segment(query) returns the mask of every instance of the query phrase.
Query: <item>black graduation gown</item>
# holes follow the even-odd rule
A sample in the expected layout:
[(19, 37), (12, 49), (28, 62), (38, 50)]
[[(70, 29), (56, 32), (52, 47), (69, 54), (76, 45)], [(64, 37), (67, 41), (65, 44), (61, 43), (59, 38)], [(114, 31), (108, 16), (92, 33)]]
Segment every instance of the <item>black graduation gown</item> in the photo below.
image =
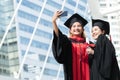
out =
[(96, 45), (94, 49), (94, 55), (89, 57), (90, 67), (90, 80), (120, 80), (120, 72), (117, 61), (115, 54), (115, 50), (110, 40), (104, 35), (100, 35), (98, 38), (97, 43), (96, 41)]
[(65, 78), (63, 79), (68, 80), (72, 80), (73, 75), (72, 72), (73, 74), (72, 69), (72, 46), (71, 42), (67, 37), (67, 36), (63, 34), (59, 31), (59, 36), (57, 37), (54, 32), (54, 36), (52, 46), (53, 55), (58, 63), (63, 64), (64, 72), (64, 76)]

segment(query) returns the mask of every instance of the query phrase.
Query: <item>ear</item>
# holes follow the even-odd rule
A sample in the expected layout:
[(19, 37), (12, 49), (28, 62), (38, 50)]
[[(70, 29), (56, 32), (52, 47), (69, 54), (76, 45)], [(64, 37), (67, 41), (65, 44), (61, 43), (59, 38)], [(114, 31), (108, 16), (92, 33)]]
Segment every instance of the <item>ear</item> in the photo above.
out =
[(71, 34), (71, 30), (69, 30), (70, 35)]
[(69, 36), (73, 36), (70, 30), (69, 31)]
[(105, 34), (105, 30), (102, 30), (102, 34)]

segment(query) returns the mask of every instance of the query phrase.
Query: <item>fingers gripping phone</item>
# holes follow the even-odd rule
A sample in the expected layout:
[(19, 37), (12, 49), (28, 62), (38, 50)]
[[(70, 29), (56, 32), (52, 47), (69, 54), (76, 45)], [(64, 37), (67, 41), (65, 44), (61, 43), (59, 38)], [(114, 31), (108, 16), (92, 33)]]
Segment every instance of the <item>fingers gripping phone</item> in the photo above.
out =
[(61, 17), (64, 17), (68, 15), (68, 11), (66, 11), (62, 12), (63, 13), (59, 16)]

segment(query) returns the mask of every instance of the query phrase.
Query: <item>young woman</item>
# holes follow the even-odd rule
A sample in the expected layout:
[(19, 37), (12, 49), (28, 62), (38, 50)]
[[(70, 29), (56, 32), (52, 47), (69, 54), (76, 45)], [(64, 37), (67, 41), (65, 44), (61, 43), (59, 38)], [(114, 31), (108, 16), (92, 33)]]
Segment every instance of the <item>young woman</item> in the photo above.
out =
[(58, 63), (63, 64), (65, 80), (89, 80), (89, 71), (88, 58), (88, 54), (85, 53), (87, 46), (87, 44), (85, 42), (84, 30), (83, 28), (87, 23), (87, 21), (79, 15), (76, 13), (71, 16), (64, 24), (64, 25), (70, 29), (70, 37), (68, 37), (61, 32), (58, 28), (57, 23), (56, 25), (56, 21), (62, 13), (62, 11), (57, 11), (53, 16), (52, 20), (54, 31), (54, 36), (52, 50), (53, 48), (53, 54), (55, 58)]
[(111, 42), (106, 35), (109, 35), (110, 30), (109, 25), (109, 23), (105, 21), (98, 19), (96, 20), (92, 20), (92, 35), (93, 39), (97, 40), (96, 41), (94, 50), (93, 50), (90, 48), (89, 48), (85, 50), (89, 53), (95, 54), (91, 57), (90, 58), (90, 80), (120, 80), (120, 73), (116, 57), (115, 50), (112, 43)]

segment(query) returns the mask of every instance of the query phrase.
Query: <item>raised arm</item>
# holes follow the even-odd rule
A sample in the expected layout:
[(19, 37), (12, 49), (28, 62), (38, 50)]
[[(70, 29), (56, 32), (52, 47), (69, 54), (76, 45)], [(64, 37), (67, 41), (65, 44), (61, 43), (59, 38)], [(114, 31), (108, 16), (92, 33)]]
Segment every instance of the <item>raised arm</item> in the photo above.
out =
[(62, 11), (56, 11), (53, 16), (52, 18), (53, 30), (54, 30), (57, 37), (58, 37), (59, 31), (58, 32), (58, 27), (56, 21), (62, 13)]

